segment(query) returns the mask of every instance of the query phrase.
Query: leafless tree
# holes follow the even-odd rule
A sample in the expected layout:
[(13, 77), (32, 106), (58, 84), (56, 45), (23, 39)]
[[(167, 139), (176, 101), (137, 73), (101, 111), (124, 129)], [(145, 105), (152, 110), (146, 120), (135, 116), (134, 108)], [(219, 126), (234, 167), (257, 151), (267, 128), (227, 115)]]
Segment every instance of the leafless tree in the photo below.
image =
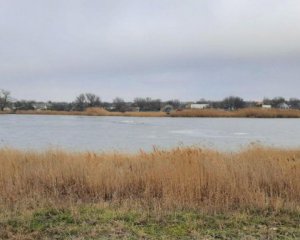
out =
[(139, 107), (141, 111), (160, 111), (161, 107), (161, 100), (159, 99), (152, 99), (148, 97), (146, 98), (135, 98), (134, 101), (135, 105)]
[(101, 106), (101, 102), (100, 97), (99, 97), (96, 95), (91, 93), (87, 93), (85, 94), (81, 94), (78, 96), (77, 96), (75, 101), (74, 104), (75, 109), (81, 111), (85, 110), (88, 107), (97, 107)]
[(121, 112), (125, 112), (126, 110), (126, 105), (125, 101), (121, 98), (118, 97), (113, 100), (113, 104), (115, 108), (115, 110)]
[(11, 97), (10, 92), (5, 90), (0, 90), (0, 110), (3, 111), (6, 106), (7, 108), (10, 103), (11, 99)]
[(101, 106), (101, 102), (100, 97), (97, 96), (97, 95), (90, 93), (86, 93), (85, 95), (87, 103), (89, 107), (97, 107)]
[(85, 109), (87, 104), (86, 103), (86, 96), (83, 94), (79, 94), (81, 95), (77, 96), (75, 102), (74, 101), (74, 106), (76, 110), (83, 111)]
[(225, 98), (222, 102), (222, 104), (223, 108), (229, 110), (233, 110), (243, 108), (245, 107), (245, 102), (242, 98), (234, 96), (232, 96)]

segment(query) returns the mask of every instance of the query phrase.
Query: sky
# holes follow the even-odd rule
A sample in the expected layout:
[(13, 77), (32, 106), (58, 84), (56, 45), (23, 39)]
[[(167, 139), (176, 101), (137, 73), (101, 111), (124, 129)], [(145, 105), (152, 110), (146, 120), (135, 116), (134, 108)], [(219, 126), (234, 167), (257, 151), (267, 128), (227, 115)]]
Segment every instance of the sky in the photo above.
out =
[(174, 99), (193, 101), (203, 98), (215, 100), (231, 95), (240, 96), (248, 100), (260, 100), (266, 97), (282, 96), (287, 98), (300, 96), (300, 0), (108, 0), (0, 0), (0, 89), (9, 90), (14, 98), (47, 101), (72, 101), (80, 93), (91, 92), (100, 96), (103, 101), (110, 101), (116, 97), (132, 100), (136, 97), (144, 97), (159, 98), (163, 100)]

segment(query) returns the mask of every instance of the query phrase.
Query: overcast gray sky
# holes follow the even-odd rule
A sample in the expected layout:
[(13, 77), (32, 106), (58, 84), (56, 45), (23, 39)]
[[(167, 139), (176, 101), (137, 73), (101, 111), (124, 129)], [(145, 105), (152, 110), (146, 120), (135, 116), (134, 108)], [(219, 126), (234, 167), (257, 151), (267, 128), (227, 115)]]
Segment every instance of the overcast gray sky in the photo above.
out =
[(0, 0), (0, 87), (11, 91), (13, 96), (19, 99), (54, 100), (73, 100), (80, 92), (92, 92), (100, 95), (103, 100), (110, 100), (117, 96), (130, 100), (136, 97), (146, 96), (164, 99), (178, 98), (184, 100), (197, 100), (201, 98), (220, 99), (229, 95), (238, 95), (247, 99), (257, 100), (266, 97), (282, 96), (287, 97), (300, 97), (300, 0), (294, 0), (80, 0)]

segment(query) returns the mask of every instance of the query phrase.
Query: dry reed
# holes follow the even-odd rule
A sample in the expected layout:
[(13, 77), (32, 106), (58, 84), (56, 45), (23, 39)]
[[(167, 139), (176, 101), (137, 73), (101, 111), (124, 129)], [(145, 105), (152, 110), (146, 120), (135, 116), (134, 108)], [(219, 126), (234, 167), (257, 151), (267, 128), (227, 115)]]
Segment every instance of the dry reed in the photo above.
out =
[(169, 115), (172, 117), (224, 117), (247, 118), (300, 118), (300, 110), (292, 109), (282, 110), (284, 109), (273, 109), (251, 108), (244, 108), (246, 109), (242, 109), (231, 111), (227, 111), (220, 109), (191, 109), (174, 112), (173, 112)]
[(51, 150), (40, 152), (24, 151), (5, 149), (0, 149), (0, 202), (2, 206), (11, 207), (18, 205), (35, 206), (44, 202), (84, 202), (121, 204), (127, 202), (135, 203), (147, 208), (157, 206), (161, 209), (197, 209), (205, 211), (218, 211), (237, 210), (253, 208), (264, 209), (280, 209), (299, 210), (300, 198), (300, 150), (288, 150), (267, 148), (256, 146), (237, 153), (222, 153), (211, 150), (204, 150), (197, 148), (178, 148), (168, 151), (154, 150), (150, 153), (141, 152), (136, 154), (110, 153), (73, 153), (57, 150)]
[(61, 111), (43, 110), (39, 111), (31, 110), (19, 110), (15, 113), (17, 114), (38, 115), (66, 115), (85, 116), (113, 116), (134, 117), (165, 117), (167, 113), (163, 112), (111, 112), (106, 110), (102, 108), (94, 107), (91, 108), (88, 108), (84, 111)]
[[(292, 109), (285, 110), (281, 109), (272, 109), (252, 108), (248, 108), (231, 111), (227, 111), (222, 109), (186, 109), (184, 110), (171, 112), (169, 115), (164, 112), (160, 111), (156, 112), (110, 112), (102, 108), (89, 108), (82, 112), (78, 111), (57, 111), (43, 110), (43, 111), (25, 110), (27, 111), (19, 110), (15, 114), (21, 114), (44, 115), (67, 115), (90, 116), (112, 116), (135, 117), (193, 117), (224, 117), (247, 118), (300, 118), (300, 110)], [(9, 112), (0, 112), (4, 114)]]

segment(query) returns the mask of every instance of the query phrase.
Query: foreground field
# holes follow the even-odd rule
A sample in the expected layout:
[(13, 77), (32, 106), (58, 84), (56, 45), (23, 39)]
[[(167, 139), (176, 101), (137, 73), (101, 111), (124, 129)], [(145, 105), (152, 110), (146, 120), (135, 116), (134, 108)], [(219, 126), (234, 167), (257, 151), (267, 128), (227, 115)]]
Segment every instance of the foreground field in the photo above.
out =
[(0, 150), (0, 239), (79, 239), (120, 238), (130, 239), (151, 238), (160, 238), (213, 239), (237, 239), (300, 239), (300, 150), (273, 149), (256, 146), (238, 153), (224, 153), (196, 148), (179, 148), (168, 151), (154, 150), (150, 153), (141, 152), (136, 154), (110, 153), (73, 153), (56, 150), (34, 152), (5, 149)]
[(201, 239), (205, 240), (216, 239), (242, 239), (246, 240), (261, 239), (300, 239), (300, 234), (299, 213), (291, 212), (279, 212), (271, 213), (267, 211), (255, 211), (212, 214), (204, 214), (197, 211), (154, 212), (124, 209), (92, 205), (77, 206), (72, 207), (54, 208), (50, 208), (3, 214), (0, 217), (0, 239), (17, 239), (21, 240), (30, 239), (140, 239)]

